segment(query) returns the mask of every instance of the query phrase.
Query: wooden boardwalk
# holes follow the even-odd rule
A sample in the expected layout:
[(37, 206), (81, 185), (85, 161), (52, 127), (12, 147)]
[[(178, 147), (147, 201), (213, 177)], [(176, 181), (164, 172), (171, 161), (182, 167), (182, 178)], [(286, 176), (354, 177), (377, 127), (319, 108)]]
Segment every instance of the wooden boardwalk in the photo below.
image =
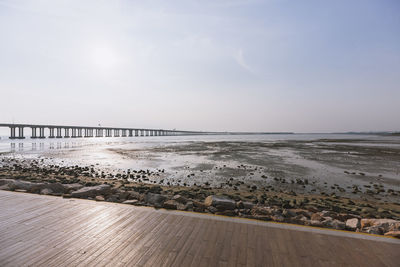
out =
[(192, 213), (162, 210), (118, 204), (20, 193), (0, 191), (0, 266), (176, 266), (344, 266), (400, 266), (400, 241), (394, 239), (297, 226), (269, 223)]

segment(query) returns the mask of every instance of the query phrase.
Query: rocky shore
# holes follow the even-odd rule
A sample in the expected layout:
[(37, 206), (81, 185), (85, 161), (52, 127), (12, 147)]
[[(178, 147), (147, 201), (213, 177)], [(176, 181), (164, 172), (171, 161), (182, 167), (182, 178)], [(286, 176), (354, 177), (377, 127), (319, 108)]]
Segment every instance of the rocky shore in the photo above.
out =
[[(206, 184), (190, 186), (168, 186), (156, 184), (149, 184), (130, 177), (145, 177), (151, 173), (147, 170), (129, 170), (123, 173), (115, 175), (97, 173), (94, 167), (66, 166), (43, 166), (37, 161), (32, 162), (28, 165), (20, 163), (16, 160), (9, 160), (7, 164), (3, 164), (0, 169), (0, 189), (5, 190), (60, 196), (66, 198), (83, 198), (98, 201), (115, 202), (132, 205), (138, 205), (169, 209), (199, 212), (269, 221), (273, 221), (360, 232), (389, 236), (400, 238), (400, 204), (367, 200), (367, 198), (353, 199), (336, 196), (335, 194), (314, 195), (310, 194), (299, 194), (292, 191), (277, 191), (247, 186), (236, 188), (231, 187), (221, 188), (213, 188)], [(163, 170), (151, 171), (152, 175), (163, 172)]]

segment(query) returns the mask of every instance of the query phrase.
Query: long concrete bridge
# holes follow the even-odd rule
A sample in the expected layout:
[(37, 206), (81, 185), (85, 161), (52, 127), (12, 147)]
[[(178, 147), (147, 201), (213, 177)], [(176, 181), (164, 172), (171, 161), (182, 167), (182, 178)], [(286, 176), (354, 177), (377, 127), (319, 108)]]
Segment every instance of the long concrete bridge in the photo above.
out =
[(211, 132), (189, 131), (158, 129), (130, 128), (108, 127), (99, 126), (95, 127), (87, 126), (51, 125), (25, 124), (14, 124), (0, 123), (0, 127), (6, 127), (10, 128), (10, 139), (25, 139), (24, 130), (26, 128), (31, 128), (31, 138), (46, 138), (45, 133), (45, 129), (48, 129), (49, 134), (48, 138), (60, 138), (105, 137), (122, 137), (145, 136), (163, 136), (186, 135), (193, 135), (212, 134)]

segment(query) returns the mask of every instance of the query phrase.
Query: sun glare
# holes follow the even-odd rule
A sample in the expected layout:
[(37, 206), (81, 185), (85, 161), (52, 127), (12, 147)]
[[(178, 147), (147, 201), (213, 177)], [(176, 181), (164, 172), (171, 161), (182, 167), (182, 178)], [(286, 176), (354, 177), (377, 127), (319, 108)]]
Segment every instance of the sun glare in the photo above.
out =
[(111, 47), (103, 45), (98, 45), (93, 48), (92, 53), (92, 58), (93, 64), (97, 67), (101, 69), (110, 69), (114, 68), (117, 64), (117, 56), (115, 52)]

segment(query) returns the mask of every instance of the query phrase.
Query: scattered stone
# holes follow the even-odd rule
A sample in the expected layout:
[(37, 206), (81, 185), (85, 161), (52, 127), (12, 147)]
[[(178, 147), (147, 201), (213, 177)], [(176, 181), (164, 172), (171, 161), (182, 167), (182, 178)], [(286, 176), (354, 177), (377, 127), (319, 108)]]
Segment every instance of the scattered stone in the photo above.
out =
[(221, 196), (212, 195), (207, 197), (204, 202), (205, 206), (210, 206), (219, 207), (219, 209), (226, 209), (230, 210), (235, 209), (236, 205), (235, 201), (227, 197)]

